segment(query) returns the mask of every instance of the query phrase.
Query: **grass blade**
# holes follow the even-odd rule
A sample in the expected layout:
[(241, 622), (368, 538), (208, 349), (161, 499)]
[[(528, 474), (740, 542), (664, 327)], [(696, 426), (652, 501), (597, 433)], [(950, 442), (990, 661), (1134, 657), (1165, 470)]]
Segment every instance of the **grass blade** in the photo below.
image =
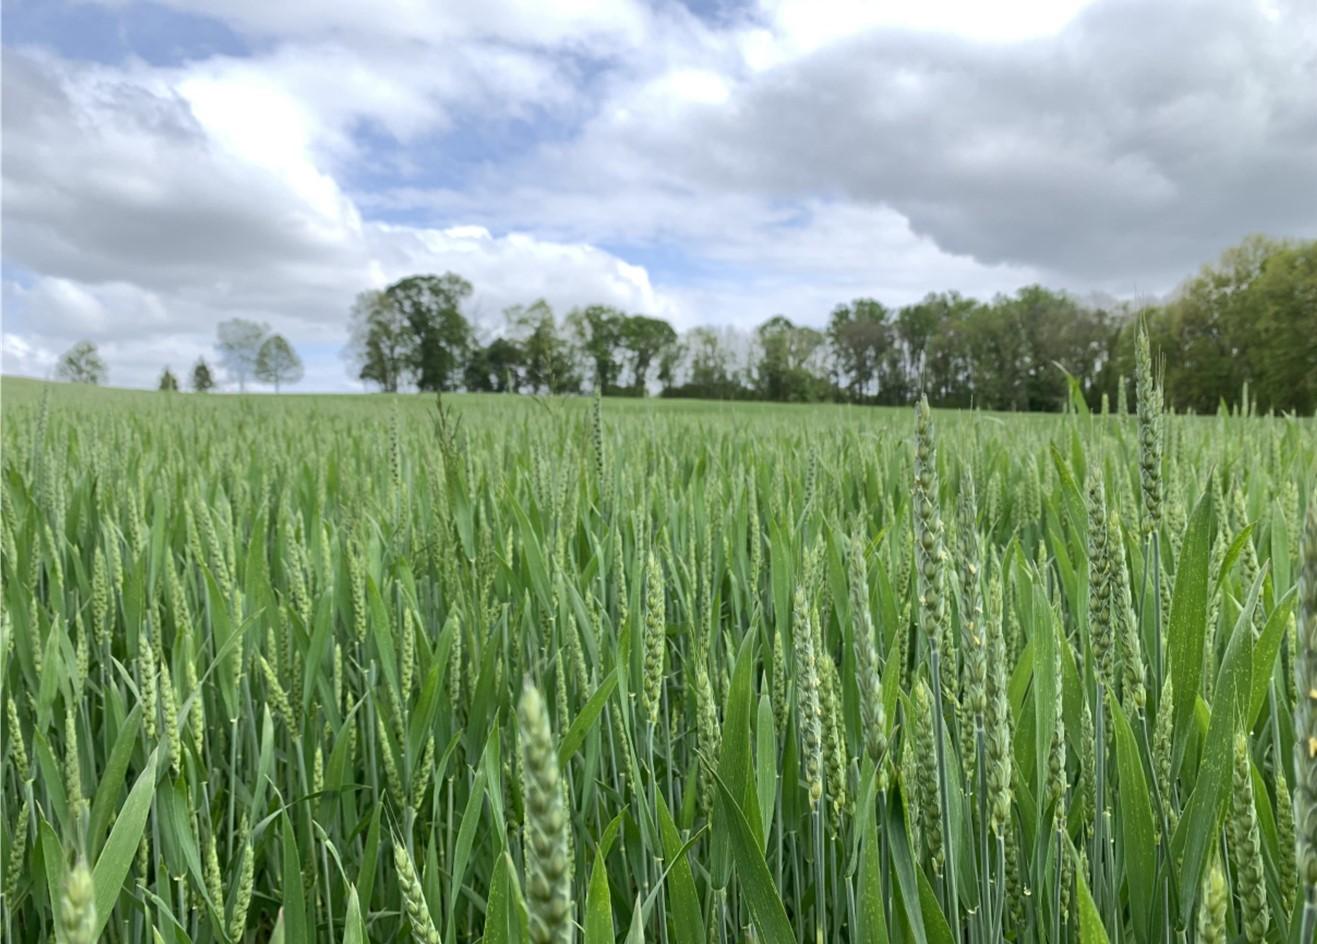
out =
[(100, 934), (108, 922), (125, 880), (134, 862), (154, 796), (158, 751), (153, 751), (119, 812), (93, 870), (96, 907), (96, 936)]

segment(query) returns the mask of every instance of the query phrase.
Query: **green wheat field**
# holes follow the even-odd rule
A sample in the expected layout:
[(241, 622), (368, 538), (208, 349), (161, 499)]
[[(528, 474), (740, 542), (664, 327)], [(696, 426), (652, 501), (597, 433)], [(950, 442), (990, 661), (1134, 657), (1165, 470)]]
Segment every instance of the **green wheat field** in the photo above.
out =
[(1146, 363), (1135, 414), (1008, 415), (916, 409), (474, 396), (202, 396), (3, 382), (3, 583), (0, 933), (12, 942), (681, 942), (1312, 942), (1317, 920), (1317, 426), (1310, 417), (1164, 416)]

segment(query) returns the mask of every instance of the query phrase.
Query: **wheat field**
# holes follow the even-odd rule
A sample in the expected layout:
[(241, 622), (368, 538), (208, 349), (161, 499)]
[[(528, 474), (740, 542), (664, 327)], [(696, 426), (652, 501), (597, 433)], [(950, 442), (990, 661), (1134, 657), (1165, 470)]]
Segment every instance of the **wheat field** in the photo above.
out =
[(1317, 905), (1317, 425), (1291, 417), (1162, 415), (1150, 370), (1133, 413), (1016, 416), (907, 409), (473, 396), (239, 397), (81, 390), (6, 379), (3, 385), (3, 588), (0, 932), (10, 942), (643, 942), (1313, 942)]

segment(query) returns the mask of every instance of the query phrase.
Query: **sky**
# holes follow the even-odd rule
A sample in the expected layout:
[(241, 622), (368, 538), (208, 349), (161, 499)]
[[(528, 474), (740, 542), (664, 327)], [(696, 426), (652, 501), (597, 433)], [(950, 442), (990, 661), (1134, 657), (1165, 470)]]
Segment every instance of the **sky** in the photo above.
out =
[(115, 386), (153, 386), (165, 365), (183, 374), (200, 355), (214, 360), (215, 325), (232, 316), (264, 321), (291, 340), (307, 364), (300, 390), (360, 390), (342, 355), (353, 297), (410, 274), (456, 272), (474, 283), (470, 312), (482, 338), (497, 334), (506, 307), (544, 297), (560, 312), (594, 302), (667, 318), (680, 330), (704, 323), (749, 328), (776, 313), (821, 327), (834, 305), (862, 295), (900, 306), (938, 289), (984, 298), (1036, 282), (1078, 293), (1130, 297), (1164, 294), (1246, 235), (1317, 236), (1317, 3), (1312, 0), (574, 0), (339, 0), (323, 3), (258, 0), (4, 0), (0, 352), (4, 373), (47, 377), (62, 351), (84, 337), (98, 345)]

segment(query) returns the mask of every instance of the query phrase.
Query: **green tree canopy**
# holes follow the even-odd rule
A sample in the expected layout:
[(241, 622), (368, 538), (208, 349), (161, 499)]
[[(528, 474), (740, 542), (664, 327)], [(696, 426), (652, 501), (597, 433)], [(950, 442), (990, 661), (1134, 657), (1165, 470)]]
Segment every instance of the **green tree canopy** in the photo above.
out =
[(845, 386), (852, 400), (859, 401), (875, 396), (883, 383), (882, 373), (892, 341), (893, 328), (889, 321), (889, 312), (879, 301), (861, 297), (848, 304), (838, 305), (830, 316), (827, 334), (833, 357), (834, 383)]
[(631, 387), (638, 395), (645, 395), (651, 367), (656, 360), (660, 360), (667, 349), (676, 345), (678, 339), (675, 331), (666, 320), (642, 315), (624, 316), (620, 324), (619, 337), (620, 346), (627, 353), (629, 360)]
[(245, 391), (245, 383), (255, 370), (261, 347), (270, 330), (267, 324), (245, 319), (235, 318), (221, 322), (217, 328), (220, 362), (239, 384), (240, 391)]
[(407, 327), (406, 359), (418, 387), (424, 391), (442, 391), (455, 389), (461, 382), (466, 358), (473, 341), (471, 326), (461, 307), (473, 292), (471, 284), (460, 276), (450, 272), (441, 276), (425, 275), (408, 277), (389, 286), (384, 293)]
[(560, 394), (580, 391), (584, 375), (603, 393), (643, 393), (656, 376), (667, 396), (788, 400), (834, 399), (858, 403), (908, 404), (922, 392), (937, 406), (1042, 411), (1065, 409), (1071, 401), (1070, 382), (1094, 410), (1106, 399), (1118, 405), (1132, 373), (1135, 323), (1146, 323), (1164, 375), (1167, 404), (1176, 410), (1214, 411), (1221, 402), (1238, 403), (1246, 384), (1260, 409), (1312, 413), (1317, 401), (1317, 241), (1280, 241), (1254, 237), (1233, 248), (1186, 283), (1164, 304), (1090, 303), (1037, 284), (986, 301), (938, 291), (895, 310), (864, 296), (834, 307), (823, 332), (778, 314), (750, 333), (729, 327), (698, 327), (679, 338), (666, 320), (596, 304), (572, 310), (561, 325), (545, 300), (506, 309), (506, 334), (481, 346), (461, 309), (473, 288), (457, 274), (410, 276), (379, 292), (362, 293), (354, 306), (347, 354), (357, 376), (390, 391), (412, 382), (423, 389), (522, 390)]
[(584, 308), (575, 309), (568, 315), (567, 322), (573, 339), (593, 369), (593, 382), (596, 389), (607, 392), (616, 386), (619, 373), (618, 351), (622, 335), (622, 326), (627, 316), (616, 308), (602, 305), (592, 305)]
[(104, 383), (108, 375), (107, 368), (96, 347), (92, 342), (84, 340), (76, 343), (62, 355), (56, 368), (56, 378), (70, 382), (99, 385)]
[(682, 345), (687, 363), (687, 383), (678, 392), (684, 395), (715, 399), (731, 399), (744, 395), (745, 391), (733, 365), (733, 355), (723, 335), (713, 328), (701, 326), (689, 330)]
[(824, 335), (815, 329), (798, 326), (784, 315), (775, 315), (756, 328), (756, 337), (761, 351), (756, 368), (756, 382), (761, 395), (770, 400), (805, 401), (820, 399), (826, 395), (826, 381), (816, 368), (816, 355), (824, 345)]
[(1232, 248), (1185, 283), (1170, 303), (1149, 313), (1151, 340), (1162, 350), (1168, 402), (1179, 408), (1212, 413), (1220, 401), (1237, 402), (1246, 381), (1259, 409), (1293, 410), (1311, 415), (1317, 404), (1317, 242), (1283, 242), (1255, 236)]
[(259, 351), (255, 371), (256, 378), (265, 383), (273, 385), (277, 393), (283, 385), (297, 383), (303, 376), (303, 365), (296, 352), (282, 335), (274, 334), (265, 340)]
[(562, 394), (579, 390), (581, 380), (575, 369), (569, 343), (560, 334), (553, 311), (546, 301), (540, 299), (528, 306), (513, 306), (504, 312), (510, 336), (520, 343), (524, 381), (531, 393)]
[(209, 366), (203, 358), (198, 359), (192, 370), (191, 379), (191, 387), (195, 392), (204, 393), (214, 388), (215, 384), (212, 372)]
[(358, 294), (351, 311), (349, 325), (349, 340), (345, 353), (359, 380), (377, 384), (384, 392), (393, 393), (410, 380), (413, 360), (410, 326), (391, 296), (385, 291), (370, 290)]
[(464, 373), (464, 385), (467, 390), (477, 392), (519, 392), (522, 382), (521, 377), (524, 359), (521, 345), (511, 339), (498, 337), (485, 346), (475, 345), (470, 350)]

